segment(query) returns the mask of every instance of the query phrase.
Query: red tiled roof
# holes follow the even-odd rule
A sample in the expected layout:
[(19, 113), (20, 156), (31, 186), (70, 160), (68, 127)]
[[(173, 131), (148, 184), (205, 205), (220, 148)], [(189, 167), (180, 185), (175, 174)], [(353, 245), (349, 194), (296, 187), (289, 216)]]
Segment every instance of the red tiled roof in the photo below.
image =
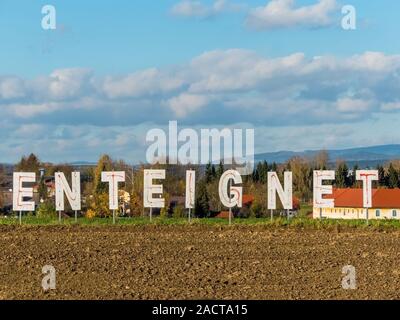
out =
[[(335, 207), (342, 207), (363, 208), (363, 189), (333, 189), (333, 195), (325, 195), (324, 198), (329, 199), (335, 199)], [(400, 189), (372, 189), (372, 204), (373, 208), (400, 208)]]
[[(222, 218), (226, 219), (229, 218), (229, 211), (222, 211), (215, 217), (218, 218)], [(232, 217), (234, 216), (232, 212)]]
[(252, 204), (250, 203), (254, 202), (254, 196), (245, 194), (246, 195), (243, 195), (242, 199), (242, 203), (243, 205)]

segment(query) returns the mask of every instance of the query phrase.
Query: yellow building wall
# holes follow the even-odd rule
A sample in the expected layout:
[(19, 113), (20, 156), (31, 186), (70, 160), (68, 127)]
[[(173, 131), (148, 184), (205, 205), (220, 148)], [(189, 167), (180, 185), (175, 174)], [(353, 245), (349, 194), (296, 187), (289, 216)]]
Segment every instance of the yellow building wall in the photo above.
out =
[[(313, 208), (313, 218), (316, 219), (320, 218), (320, 210), (322, 210), (322, 218), (339, 219), (346, 219), (350, 220), (359, 219), (366, 219), (366, 209), (362, 208)], [(381, 219), (383, 220), (388, 219), (400, 219), (400, 208), (393, 209), (368, 208), (368, 219)]]

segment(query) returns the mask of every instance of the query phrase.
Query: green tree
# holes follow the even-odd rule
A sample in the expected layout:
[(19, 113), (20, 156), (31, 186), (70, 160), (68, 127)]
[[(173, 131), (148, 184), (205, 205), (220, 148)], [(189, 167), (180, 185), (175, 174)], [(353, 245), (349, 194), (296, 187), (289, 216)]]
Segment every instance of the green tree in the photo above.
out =
[(100, 194), (107, 193), (108, 191), (108, 186), (107, 184), (102, 182), (101, 179), (101, 173), (104, 171), (112, 171), (113, 167), (113, 163), (111, 158), (107, 155), (102, 155), (104, 156), (101, 156), (97, 164), (96, 168), (94, 172), (94, 193), (96, 194)]
[(113, 163), (111, 158), (107, 155), (103, 155), (99, 160), (97, 165), (94, 171), (94, 177), (93, 194), (89, 195), (90, 202), (89, 207), (96, 216), (103, 217), (107, 217), (111, 216), (111, 211), (109, 210), (108, 187), (106, 183), (101, 182), (101, 172), (106, 171), (113, 171)]
[(224, 165), (222, 161), (221, 160), (217, 168), (216, 173), (216, 179), (217, 177), (218, 181), (224, 172)]
[(268, 164), (265, 160), (262, 162), (258, 163), (257, 168), (259, 178), (259, 182), (263, 184), (266, 184), (268, 179)]
[(207, 187), (205, 181), (200, 181), (197, 187), (196, 197), (195, 202), (195, 215), (201, 218), (202, 217), (207, 217), (209, 214), (210, 209), (209, 204), (209, 197), (207, 191)]
[(397, 171), (394, 167), (392, 163), (391, 162), (388, 169), (388, 173), (387, 184), (388, 188), (392, 189), (400, 187), (399, 186), (399, 176)]
[(356, 164), (355, 164), (352, 171), (351, 176), (350, 174), (348, 181), (349, 179), (349, 183), (348, 186), (351, 187), (356, 187), (358, 183), (356, 177), (356, 173), (359, 169), (358, 165)]
[(252, 177), (252, 181), (254, 182), (258, 182), (259, 180), (259, 176), (257, 166), (255, 166), (253, 170)]
[(348, 167), (346, 163), (344, 162), (339, 162), (337, 166), (336, 173), (336, 178), (335, 183), (336, 181), (336, 187), (340, 188), (344, 188), (348, 187), (349, 183), (349, 178), (348, 180), (349, 172)]
[(23, 172), (33, 172), (38, 173), (41, 166), (41, 163), (39, 159), (35, 154), (31, 153), (28, 157), (24, 156), (21, 159), (15, 166), (16, 170), (16, 171)]
[(213, 179), (213, 169), (212, 171), (213, 166), (210, 161), (206, 166), (205, 173), (205, 177), (206, 183), (210, 183)]
[(378, 174), (378, 183), (380, 187), (386, 187), (387, 185), (387, 181), (384, 167), (380, 165), (377, 166)]

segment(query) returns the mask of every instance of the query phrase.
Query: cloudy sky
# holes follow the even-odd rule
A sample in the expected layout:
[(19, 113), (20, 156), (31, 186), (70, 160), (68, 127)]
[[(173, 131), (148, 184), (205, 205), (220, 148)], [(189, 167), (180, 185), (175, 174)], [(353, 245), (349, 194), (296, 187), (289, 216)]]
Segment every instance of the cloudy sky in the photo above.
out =
[[(393, 0), (374, 1), (350, 0), (343, 2), (336, 0), (242, 0), (77, 1), (0, 0), (0, 136), (0, 162), (14, 162), (24, 154), (35, 152), (44, 160), (59, 162), (82, 160), (95, 161), (102, 152), (132, 162), (144, 161), (146, 148), (145, 135), (150, 128), (165, 128), (170, 120), (177, 120), (181, 128), (255, 128), (256, 152), (333, 148), (345, 148), (400, 142), (398, 126), (400, 107), (400, 43), (398, 39), (400, 2)], [(43, 30), (41, 26), (41, 9), (44, 4), (53, 4), (57, 11), (57, 30)], [(342, 6), (352, 4), (357, 11), (357, 30), (347, 31), (341, 27)]]

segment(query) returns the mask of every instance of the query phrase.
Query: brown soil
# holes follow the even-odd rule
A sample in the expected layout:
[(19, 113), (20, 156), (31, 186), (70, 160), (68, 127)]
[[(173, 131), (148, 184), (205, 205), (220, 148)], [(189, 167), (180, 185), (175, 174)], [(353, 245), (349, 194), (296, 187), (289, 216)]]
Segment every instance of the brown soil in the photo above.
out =
[[(360, 230), (339, 231), (316, 230), (274, 229), (255, 227), (168, 226), (86, 227), (21, 227), (0, 226), (0, 299), (338, 299), (400, 299), (400, 256), (399, 243), (400, 231), (385, 232)], [(43, 265), (53, 265), (57, 271), (57, 289), (45, 293), (41, 286)], [(346, 265), (355, 265), (357, 273), (357, 290), (342, 290), (342, 268)]]

